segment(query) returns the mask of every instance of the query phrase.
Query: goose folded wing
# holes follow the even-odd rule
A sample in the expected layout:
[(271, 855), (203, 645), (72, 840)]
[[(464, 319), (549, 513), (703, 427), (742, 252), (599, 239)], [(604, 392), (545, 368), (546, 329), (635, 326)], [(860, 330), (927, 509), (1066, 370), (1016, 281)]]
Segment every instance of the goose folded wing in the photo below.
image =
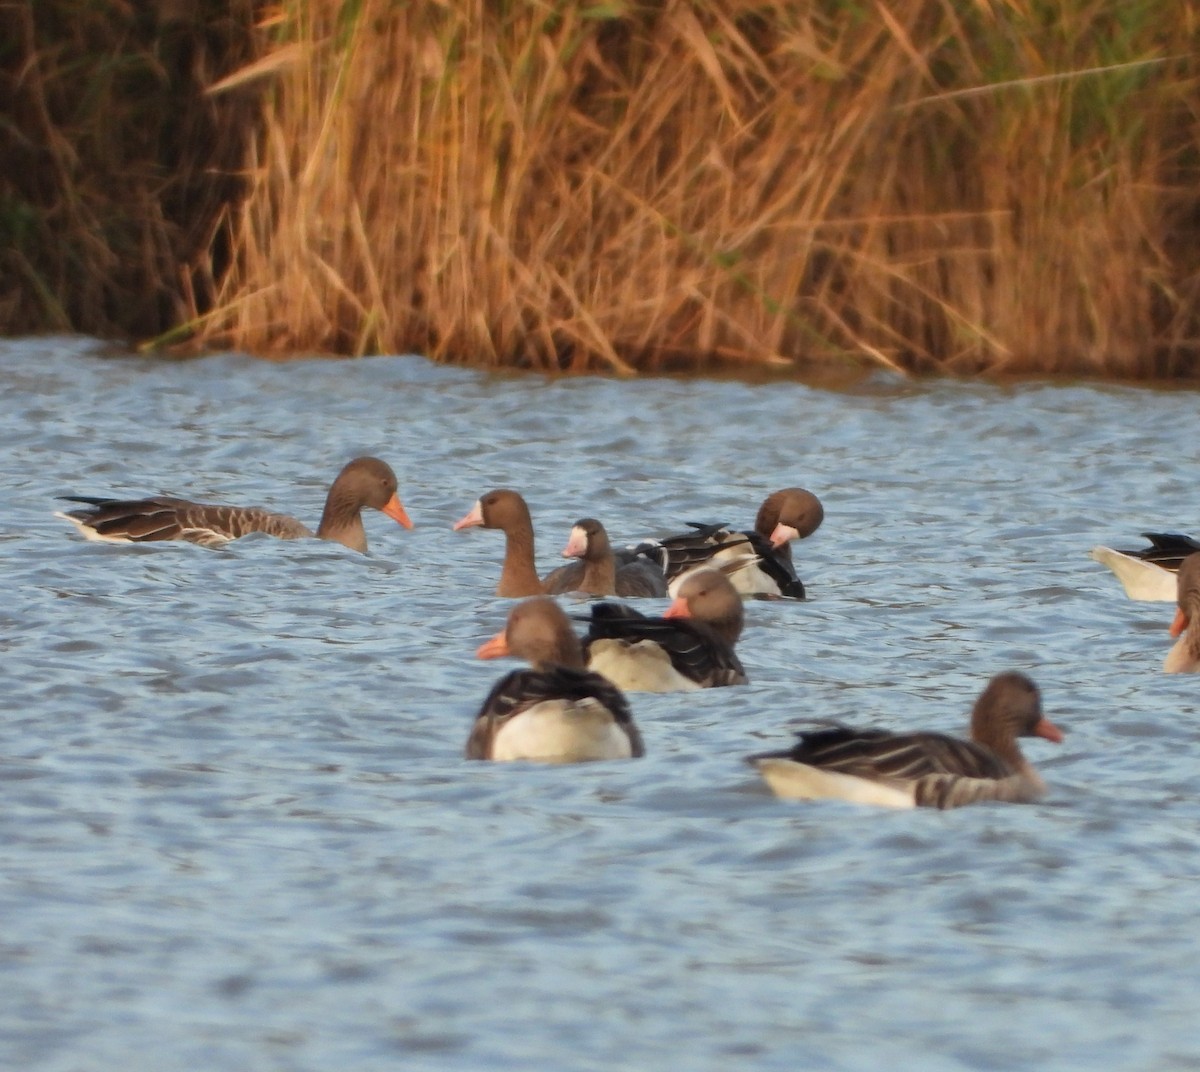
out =
[(482, 704), (477, 718), (489, 718), (498, 721), (510, 718), (540, 703), (556, 700), (578, 702), (590, 699), (596, 700), (612, 713), (615, 721), (623, 725), (632, 725), (632, 714), (623, 694), (604, 677), (594, 672), (558, 666), (543, 670), (525, 669), (514, 670), (498, 681)]
[(219, 545), (251, 533), (260, 532), (286, 539), (312, 536), (311, 531), (296, 519), (259, 508), (204, 504), (167, 496), (150, 497), (133, 500), (72, 496), (67, 501), (87, 504), (91, 509), (71, 512), (70, 516), (94, 531), (99, 537), (140, 542), (179, 540), (210, 546)]
[(933, 776), (987, 779), (1005, 778), (1014, 773), (1006, 764), (990, 751), (972, 742), (936, 733), (896, 734), (881, 730), (857, 730), (841, 726), (800, 733), (798, 742), (789, 751), (764, 754), (751, 759), (774, 758), (787, 759), (844, 774), (893, 782), (907, 782)]
[(1193, 553), (1200, 551), (1200, 541), (1187, 535), (1178, 533), (1142, 533), (1141, 535), (1151, 543), (1152, 547), (1135, 550), (1125, 550), (1120, 553), (1171, 569), (1177, 569), (1184, 558)]
[(130, 500), (83, 496), (66, 496), (64, 500), (88, 505), (92, 509), (72, 511), (69, 516), (86, 525), (102, 537), (110, 539), (125, 539), (136, 542), (179, 539), (183, 530), (180, 517), (195, 504), (185, 500), (162, 496)]
[(688, 522), (693, 531), (664, 538), (657, 543), (666, 559), (661, 563), (668, 581), (690, 569), (708, 562), (718, 550), (746, 543), (748, 539), (747, 534), (730, 529), (726, 524), (704, 524)]
[(598, 603), (593, 606), (591, 618), (583, 618), (591, 624), (584, 640), (585, 650), (598, 640), (616, 640), (631, 644), (647, 641), (655, 643), (667, 654), (673, 667), (682, 675), (707, 687), (726, 685), (744, 684), (749, 680), (736, 654), (723, 639), (703, 623), (685, 619), (647, 617), (623, 604), (615, 603)]

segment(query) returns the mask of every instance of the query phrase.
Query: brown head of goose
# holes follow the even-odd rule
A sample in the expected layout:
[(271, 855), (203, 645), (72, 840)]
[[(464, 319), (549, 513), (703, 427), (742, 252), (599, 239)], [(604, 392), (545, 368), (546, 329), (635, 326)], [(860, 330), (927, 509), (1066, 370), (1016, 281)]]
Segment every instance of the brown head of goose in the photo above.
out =
[(1039, 690), (1032, 680), (1020, 672), (1004, 672), (993, 677), (976, 702), (970, 722), (970, 741), (932, 732), (902, 733), (837, 726), (801, 733), (799, 741), (788, 750), (749, 757), (777, 796), (792, 799), (833, 799), (900, 808), (923, 806), (950, 808), (982, 801), (1030, 802), (1046, 790), (1043, 781), (1021, 753), (1017, 738), (1036, 736), (1058, 743), (1063, 732), (1043, 715)]
[(88, 504), (86, 508), (55, 514), (75, 524), (86, 539), (113, 542), (137, 542), (181, 540), (207, 546), (219, 546), (250, 533), (262, 533), (282, 539), (313, 537), (334, 541), (360, 552), (367, 551), (367, 539), (360, 512), (365, 507), (376, 508), (410, 530), (413, 525), (398, 497), (396, 476), (388, 464), (374, 457), (359, 457), (349, 462), (332, 482), (321, 519), (316, 534), (293, 517), (260, 508), (207, 504), (166, 496), (127, 500), (111, 498), (67, 497), (68, 501)]
[(793, 487), (776, 491), (767, 496), (756, 515), (754, 531), (768, 540), (772, 548), (785, 551), (790, 556), (790, 543), (795, 540), (807, 538), (819, 528), (824, 519), (824, 508), (815, 494), (803, 488)]
[(1200, 553), (1193, 553), (1184, 559), (1178, 569), (1176, 585), (1176, 612), (1170, 628), (1170, 635), (1177, 638), (1164, 663), (1164, 670), (1169, 673), (1188, 672), (1200, 672)]
[(467, 759), (524, 760), (558, 763), (641, 757), (644, 753), (642, 740), (624, 696), (610, 681), (586, 669), (581, 646), (564, 611), (550, 597), (536, 597), (519, 603), (509, 614), (504, 630), (478, 648), (477, 657), (485, 659), (514, 656), (526, 659), (533, 667), (509, 673), (494, 686), (477, 714), (466, 748)]
[(671, 593), (675, 595), (683, 577), (696, 570), (716, 566), (748, 554), (755, 556), (755, 567), (731, 574), (731, 581), (742, 595), (761, 598), (805, 598), (805, 589), (793, 566), (789, 542), (810, 536), (822, 523), (824, 516), (823, 506), (815, 495), (802, 487), (779, 489), (767, 496), (760, 507), (752, 530), (735, 530), (724, 524), (690, 524), (693, 531), (647, 543), (658, 548)]
[(745, 615), (741, 597), (722, 570), (711, 569), (696, 572), (684, 580), (674, 601), (661, 617), (648, 617), (624, 604), (604, 602), (591, 606), (585, 646), (589, 667), (628, 691), (665, 692), (744, 684), (749, 680), (733, 648), (741, 634)]
[(574, 523), (562, 556), (579, 560), (554, 570), (544, 578), (545, 589), (552, 594), (579, 592), (596, 596), (616, 595), (627, 598), (667, 596), (666, 578), (658, 564), (641, 555), (632, 555), (619, 562), (603, 525), (597, 519), (585, 518)]
[(523, 497), (514, 490), (501, 488), (490, 491), (479, 498), (469, 512), (452, 526), (455, 532), (472, 526), (502, 530), (505, 536), (505, 555), (496, 593), (499, 597), (513, 598), (543, 594), (545, 589), (536, 571), (533, 528), (529, 509)]

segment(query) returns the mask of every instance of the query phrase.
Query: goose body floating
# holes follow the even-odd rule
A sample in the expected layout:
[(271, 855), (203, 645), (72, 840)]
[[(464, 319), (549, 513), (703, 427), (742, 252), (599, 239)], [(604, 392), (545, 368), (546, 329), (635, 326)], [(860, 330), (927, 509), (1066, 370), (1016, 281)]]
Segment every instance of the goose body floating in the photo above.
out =
[(258, 508), (200, 503), (172, 496), (156, 496), (137, 499), (102, 498), (79, 496), (65, 497), (67, 501), (86, 504), (85, 508), (59, 512), (54, 515), (74, 524), (87, 540), (124, 543), (179, 540), (216, 548), (250, 533), (263, 533), (280, 539), (319, 538), (334, 541), (360, 552), (367, 551), (367, 539), (360, 512), (365, 507), (376, 508), (410, 530), (413, 526), (398, 496), (396, 476), (389, 465), (374, 457), (359, 457), (348, 463), (335, 478), (328, 492), (321, 520), (315, 533), (292, 516)]
[(1062, 740), (1062, 731), (1043, 715), (1039, 691), (1033, 681), (1020, 672), (1006, 672), (993, 677), (978, 699), (972, 712), (969, 741), (936, 732), (898, 733), (874, 729), (859, 730), (842, 726), (804, 731), (791, 749), (748, 757), (777, 796), (790, 799), (835, 799), (895, 808), (932, 807), (946, 809), (984, 801), (1031, 802), (1046, 791), (1042, 779), (1023, 756), (1016, 740), (1021, 737), (1039, 736), (1056, 743)]
[(1176, 598), (1176, 574), (1185, 558), (1200, 551), (1200, 541), (1180, 533), (1142, 533), (1143, 537), (1151, 542), (1151, 547), (1134, 550), (1119, 550), (1103, 546), (1093, 548), (1089, 556), (1108, 567), (1120, 581), (1128, 597), (1133, 600), (1173, 602)]
[(478, 648), (477, 657), (487, 659), (514, 656), (528, 660), (532, 668), (512, 671), (493, 687), (477, 714), (466, 747), (466, 758), (503, 761), (527, 760), (551, 763), (570, 763), (599, 760), (637, 758), (644, 754), (643, 742), (625, 698), (609, 680), (586, 669), (581, 645), (562, 609), (549, 597), (534, 597), (519, 604), (510, 612), (504, 630)]

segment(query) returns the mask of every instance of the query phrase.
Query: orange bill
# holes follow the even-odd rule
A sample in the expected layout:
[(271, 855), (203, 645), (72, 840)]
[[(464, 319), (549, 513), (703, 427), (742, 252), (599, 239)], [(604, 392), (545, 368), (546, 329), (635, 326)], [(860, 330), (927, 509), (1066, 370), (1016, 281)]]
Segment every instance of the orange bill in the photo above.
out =
[(1055, 743), (1061, 743), (1064, 735), (1062, 730), (1049, 720), (1043, 717), (1034, 728), (1034, 735), (1044, 738)]
[(412, 529), (413, 525), (397, 495), (393, 494), (389, 501), (380, 509), (383, 513), (392, 518), (407, 529)]
[(1186, 630), (1189, 624), (1189, 619), (1181, 608), (1177, 608), (1175, 614), (1173, 621), (1170, 627), (1170, 635), (1173, 637), (1178, 637)]
[(692, 615), (686, 599), (677, 596), (664, 613), (663, 618), (690, 618)]
[(505, 632), (501, 631), (481, 645), (476, 652), (476, 657), (480, 659), (492, 659), (506, 656), (510, 654)]

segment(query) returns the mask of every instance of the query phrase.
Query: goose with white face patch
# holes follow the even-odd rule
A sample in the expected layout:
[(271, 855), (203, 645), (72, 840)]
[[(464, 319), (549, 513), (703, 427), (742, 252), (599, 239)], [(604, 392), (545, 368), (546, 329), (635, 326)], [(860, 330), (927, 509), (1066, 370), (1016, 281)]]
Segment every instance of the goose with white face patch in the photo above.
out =
[(584, 518), (574, 523), (562, 556), (579, 560), (553, 571), (544, 578), (543, 583), (549, 594), (577, 592), (593, 596), (619, 596), (625, 598), (643, 598), (664, 597), (668, 594), (666, 578), (658, 564), (641, 555), (632, 556), (620, 563), (612, 549), (605, 527), (596, 519)]
[(536, 571), (534, 533), (529, 508), (523, 496), (511, 489), (501, 488), (491, 490), (479, 498), (468, 513), (452, 526), (454, 531), (475, 527), (501, 530), (505, 537), (505, 554), (499, 580), (495, 592), (499, 597), (516, 598), (545, 594), (545, 588)]

